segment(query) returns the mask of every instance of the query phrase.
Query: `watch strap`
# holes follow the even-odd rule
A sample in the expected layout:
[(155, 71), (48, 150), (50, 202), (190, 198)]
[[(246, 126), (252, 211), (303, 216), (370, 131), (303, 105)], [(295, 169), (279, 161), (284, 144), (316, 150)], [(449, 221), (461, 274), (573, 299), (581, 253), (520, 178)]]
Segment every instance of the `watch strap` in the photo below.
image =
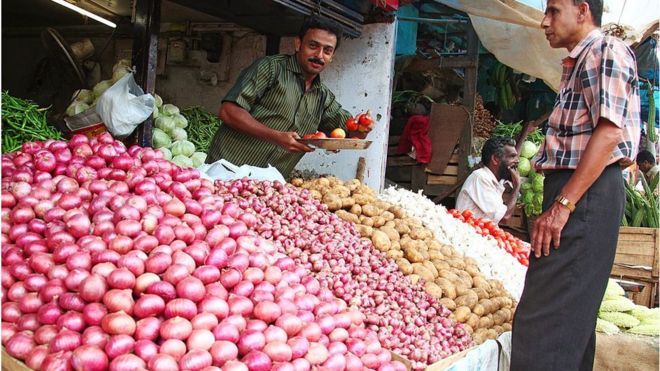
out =
[(576, 207), (575, 206), (572, 202), (562, 195), (560, 195), (556, 197), (555, 201), (568, 208), (571, 213), (575, 211)]

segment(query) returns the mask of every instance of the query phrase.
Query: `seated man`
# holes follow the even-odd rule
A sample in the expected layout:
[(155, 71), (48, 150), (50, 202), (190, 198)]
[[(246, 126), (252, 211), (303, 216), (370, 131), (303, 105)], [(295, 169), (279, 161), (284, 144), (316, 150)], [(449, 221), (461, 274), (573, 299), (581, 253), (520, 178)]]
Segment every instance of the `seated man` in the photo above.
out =
[(660, 172), (660, 167), (656, 164), (656, 160), (651, 152), (647, 150), (643, 150), (638, 153), (636, 158), (636, 162), (639, 169), (644, 176), (647, 182), (649, 182)]
[(515, 140), (508, 138), (492, 138), (486, 141), (482, 150), (481, 167), (473, 172), (466, 180), (457, 198), (456, 209), (462, 211), (470, 209), (475, 217), (491, 219), (494, 223), (506, 222), (514, 212), (517, 197), (513, 197), (505, 204), (502, 197), (505, 190), (505, 181), (511, 181), (514, 195), (518, 193), (520, 185), (520, 177), (517, 171), (517, 166), (519, 157), (515, 148)]

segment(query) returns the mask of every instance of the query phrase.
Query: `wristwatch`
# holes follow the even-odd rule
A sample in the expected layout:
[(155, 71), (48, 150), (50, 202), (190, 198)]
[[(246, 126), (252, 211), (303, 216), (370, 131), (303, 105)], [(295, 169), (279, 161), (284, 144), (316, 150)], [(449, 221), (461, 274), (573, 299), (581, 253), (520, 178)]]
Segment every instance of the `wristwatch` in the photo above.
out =
[(571, 213), (574, 212), (576, 207), (575, 206), (572, 202), (562, 195), (558, 195), (555, 199), (555, 201), (564, 206), (568, 208)]

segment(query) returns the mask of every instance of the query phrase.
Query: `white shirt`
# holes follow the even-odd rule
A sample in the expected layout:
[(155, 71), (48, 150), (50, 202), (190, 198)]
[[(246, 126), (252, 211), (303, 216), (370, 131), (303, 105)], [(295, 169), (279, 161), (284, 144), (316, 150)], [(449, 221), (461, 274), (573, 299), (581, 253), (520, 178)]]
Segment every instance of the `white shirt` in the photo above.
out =
[(495, 176), (489, 168), (485, 166), (474, 171), (466, 180), (458, 196), (456, 204), (456, 209), (460, 211), (471, 210), (474, 216), (480, 218), (487, 218), (498, 224), (506, 213), (507, 207), (503, 202), (502, 196), (505, 190), (504, 181), (500, 182)]

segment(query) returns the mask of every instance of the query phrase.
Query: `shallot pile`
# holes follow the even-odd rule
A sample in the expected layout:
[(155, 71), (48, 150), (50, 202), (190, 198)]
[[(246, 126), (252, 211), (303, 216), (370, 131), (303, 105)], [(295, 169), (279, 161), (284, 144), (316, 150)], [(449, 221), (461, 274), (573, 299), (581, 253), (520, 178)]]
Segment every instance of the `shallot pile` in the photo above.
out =
[[(51, 141), (24, 144), (21, 151), (2, 156), (2, 329), (2, 343), (10, 355), (39, 370), (221, 370), (309, 370), (313, 368), (333, 370), (403, 370), (403, 364), (391, 361), (391, 353), (381, 347), (380, 334), (370, 330), (372, 321), (337, 297), (327, 285), (327, 276), (316, 279), (305, 266), (277, 251), (278, 245), (257, 235), (265, 230), (256, 215), (242, 210), (246, 202), (217, 191), (211, 182), (201, 179), (197, 170), (180, 168), (163, 159), (160, 153), (148, 148), (127, 148), (106, 134), (90, 140), (83, 136), (74, 136), (69, 142)], [(276, 210), (264, 209), (271, 216)], [(387, 264), (381, 272), (390, 272)]]
[(370, 240), (361, 239), (354, 224), (343, 221), (312, 197), (308, 190), (266, 182), (257, 183), (249, 180), (242, 180), (229, 183), (216, 182), (217, 194), (224, 194), (225, 200), (237, 200), (242, 208), (257, 215), (260, 221), (256, 228), (262, 237), (273, 240), (280, 251), (312, 271), (321, 283), (331, 288), (336, 296), (357, 307), (365, 314), (368, 328), (377, 331), (380, 341), (386, 348), (411, 360), (414, 368), (420, 369), (452, 354), (464, 350), (472, 344), (472, 339), (464, 326), (449, 319), (450, 311), (425, 292), (423, 285), (413, 283), (401, 273), (395, 263), (374, 247)]

